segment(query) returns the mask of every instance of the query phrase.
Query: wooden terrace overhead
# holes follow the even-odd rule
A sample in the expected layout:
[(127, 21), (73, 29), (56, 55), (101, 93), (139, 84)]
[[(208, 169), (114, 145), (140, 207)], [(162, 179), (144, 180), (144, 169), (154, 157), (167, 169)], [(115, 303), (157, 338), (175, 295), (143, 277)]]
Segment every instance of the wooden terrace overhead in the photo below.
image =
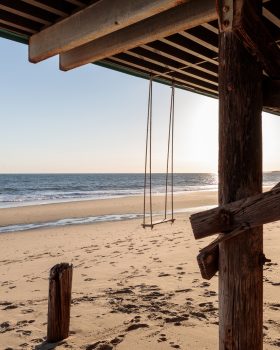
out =
[[(218, 24), (215, 0), (161, 0), (157, 1), (141, 0), (136, 1), (126, 0), (113, 1), (109, 0), (63, 0), (59, 1), (47, 0), (0, 0), (0, 36), (29, 44), (29, 54), (31, 62), (37, 62), (60, 53), (60, 66), (62, 70), (68, 70), (91, 62), (106, 67), (141, 77), (148, 78), (152, 75), (154, 80), (167, 84), (173, 82), (178, 87), (214, 97), (218, 97)], [(265, 0), (263, 4), (263, 22), (276, 44), (280, 46), (280, 11), (279, 0)], [(269, 88), (268, 97), (264, 96), (264, 110), (279, 114), (280, 110)]]

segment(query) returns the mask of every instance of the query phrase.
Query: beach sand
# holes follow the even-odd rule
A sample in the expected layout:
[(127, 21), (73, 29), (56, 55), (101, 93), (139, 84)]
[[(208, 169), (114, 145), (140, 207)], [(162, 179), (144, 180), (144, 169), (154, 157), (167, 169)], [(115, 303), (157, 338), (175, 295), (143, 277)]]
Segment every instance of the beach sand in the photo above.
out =
[[(70, 337), (56, 346), (56, 349), (117, 350), (218, 349), (218, 313), (217, 276), (208, 282), (201, 278), (195, 257), (200, 249), (214, 238), (194, 241), (188, 217), (190, 213), (178, 213), (174, 224), (163, 224), (151, 229), (142, 230), (140, 220), (98, 223), (87, 225), (76, 225), (0, 234), (0, 349), (53, 349), (55, 345), (45, 344), (47, 314), (48, 290), (48, 276), (50, 268), (57, 263), (66, 262), (72, 263), (74, 267), (70, 331)], [(0, 209), (0, 225), (54, 221), (64, 218), (83, 217), (109, 214), (142, 213), (142, 197), (130, 197), (109, 200), (87, 201), (5, 209)], [(280, 222), (275, 222), (264, 226), (265, 255), (273, 261), (264, 267), (264, 349), (275, 349), (280, 347), (280, 275), (279, 267)], [(175, 208), (190, 208), (216, 204), (217, 193), (213, 192), (196, 192), (175, 196)], [(155, 209), (160, 210), (163, 200), (159, 195), (155, 200)]]

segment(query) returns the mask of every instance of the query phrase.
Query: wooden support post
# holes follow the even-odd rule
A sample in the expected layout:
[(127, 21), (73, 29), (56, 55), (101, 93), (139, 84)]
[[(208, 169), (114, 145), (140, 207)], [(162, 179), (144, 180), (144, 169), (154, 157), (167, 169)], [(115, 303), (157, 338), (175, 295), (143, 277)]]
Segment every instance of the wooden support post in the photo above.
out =
[(68, 337), (69, 335), (70, 313), (71, 297), (72, 282), (73, 266), (65, 263), (54, 265), (50, 271), (49, 288), (48, 317), (47, 338), (47, 342), (52, 343), (62, 340)]
[[(261, 125), (262, 97), (262, 70), (255, 57), (251, 56), (245, 48), (233, 29), (224, 30), (219, 35), (219, 204), (224, 204), (262, 192), (262, 134)], [(251, 230), (232, 239), (219, 244), (219, 346), (220, 350), (243, 350), (248, 349), (261, 350), (263, 339), (262, 331), (263, 317), (263, 270), (259, 260), (263, 250), (263, 239), (262, 226)], [(229, 6), (238, 5), (238, 10), (242, 9), (242, 4), (247, 1), (251, 2), (257, 14), (261, 12), (261, 0), (240, 0), (230, 1), (226, 0)], [(220, 15), (234, 9), (218, 4)], [(230, 22), (220, 17), (220, 24), (230, 27)], [(247, 15), (242, 10), (242, 16)], [(233, 13), (233, 18), (239, 14)]]

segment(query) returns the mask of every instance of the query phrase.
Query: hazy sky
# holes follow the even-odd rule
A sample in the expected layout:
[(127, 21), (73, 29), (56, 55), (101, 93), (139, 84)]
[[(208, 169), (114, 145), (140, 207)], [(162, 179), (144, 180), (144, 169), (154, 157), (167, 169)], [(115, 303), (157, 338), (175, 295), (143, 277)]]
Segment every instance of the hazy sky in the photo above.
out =
[[(0, 114), (0, 173), (61, 172), (144, 172), (145, 131), (147, 109), (148, 81), (90, 64), (66, 73), (59, 71), (57, 58), (53, 58), (35, 65), (28, 62), (27, 55), (27, 46), (0, 38), (1, 109)], [(175, 172), (217, 172), (218, 138), (218, 100), (209, 98), (177, 89), (175, 95)], [(153, 137), (153, 171), (164, 172), (166, 154), (170, 96), (170, 88), (159, 84), (154, 84)], [(280, 117), (263, 113), (264, 170), (280, 170)]]

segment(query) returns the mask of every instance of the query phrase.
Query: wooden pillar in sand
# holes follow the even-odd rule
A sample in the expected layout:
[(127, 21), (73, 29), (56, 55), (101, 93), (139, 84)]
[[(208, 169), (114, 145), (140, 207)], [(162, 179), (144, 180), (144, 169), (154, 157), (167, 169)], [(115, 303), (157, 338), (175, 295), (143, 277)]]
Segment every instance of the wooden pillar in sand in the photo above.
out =
[[(241, 15), (246, 17), (246, 5), (250, 3), (254, 8), (255, 13), (260, 13), (262, 0), (223, 0), (218, 2), (218, 7), (220, 22), (219, 47), (219, 203), (224, 204), (262, 192), (262, 125), (261, 121), (262, 103), (262, 69), (254, 56), (250, 55), (236, 35), (234, 29), (234, 23)], [(263, 268), (260, 257), (263, 251), (263, 231), (261, 226), (238, 236), (234, 239), (220, 243), (219, 250), (219, 340), (219, 350), (246, 350), (250, 349), (259, 350), (263, 349)], [(252, 17), (245, 20), (252, 21)]]
[(49, 286), (48, 317), (47, 342), (54, 343), (67, 338), (69, 336), (70, 314), (71, 298), (72, 282), (73, 266), (67, 263), (61, 263), (61, 264), (54, 265), (50, 271)]

